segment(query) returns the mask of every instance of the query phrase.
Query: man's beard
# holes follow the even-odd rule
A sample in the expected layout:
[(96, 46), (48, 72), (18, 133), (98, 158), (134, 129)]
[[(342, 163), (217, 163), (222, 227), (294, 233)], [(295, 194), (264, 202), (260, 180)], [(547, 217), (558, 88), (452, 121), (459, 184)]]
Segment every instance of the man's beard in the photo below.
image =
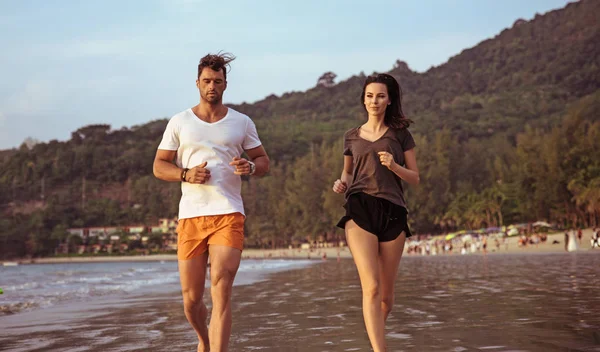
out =
[(208, 94), (205, 95), (204, 98), (205, 101), (212, 105), (217, 105), (221, 103), (222, 97), (222, 96), (217, 93), (215, 93), (210, 95)]

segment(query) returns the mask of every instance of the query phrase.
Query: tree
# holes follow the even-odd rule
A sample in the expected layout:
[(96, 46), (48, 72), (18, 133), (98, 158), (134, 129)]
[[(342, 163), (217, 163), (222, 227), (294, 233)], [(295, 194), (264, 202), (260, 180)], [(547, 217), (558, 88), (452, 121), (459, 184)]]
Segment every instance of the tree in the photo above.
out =
[(328, 71), (320, 76), (317, 82), (317, 87), (321, 86), (327, 88), (331, 87), (335, 85), (335, 79), (337, 76), (336, 74), (330, 71)]

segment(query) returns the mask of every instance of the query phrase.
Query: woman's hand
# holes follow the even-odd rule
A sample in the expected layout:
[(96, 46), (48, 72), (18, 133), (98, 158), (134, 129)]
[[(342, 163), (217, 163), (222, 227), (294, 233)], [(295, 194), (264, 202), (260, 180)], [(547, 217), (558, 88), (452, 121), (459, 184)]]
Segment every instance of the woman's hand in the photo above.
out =
[(348, 188), (346, 183), (340, 179), (339, 179), (335, 181), (333, 187), (333, 191), (336, 193), (345, 193), (347, 189)]
[(389, 169), (392, 170), (392, 169), (396, 163), (394, 160), (393, 155), (388, 152), (382, 151), (378, 153), (381, 164), (385, 166)]

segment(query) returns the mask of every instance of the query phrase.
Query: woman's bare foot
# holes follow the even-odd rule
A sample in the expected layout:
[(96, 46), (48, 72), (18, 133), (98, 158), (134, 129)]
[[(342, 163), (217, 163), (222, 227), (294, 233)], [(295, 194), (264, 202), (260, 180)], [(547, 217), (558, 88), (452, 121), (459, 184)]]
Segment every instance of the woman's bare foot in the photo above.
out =
[(210, 350), (210, 346), (206, 345), (202, 342), (199, 342), (197, 349), (198, 352), (209, 352)]

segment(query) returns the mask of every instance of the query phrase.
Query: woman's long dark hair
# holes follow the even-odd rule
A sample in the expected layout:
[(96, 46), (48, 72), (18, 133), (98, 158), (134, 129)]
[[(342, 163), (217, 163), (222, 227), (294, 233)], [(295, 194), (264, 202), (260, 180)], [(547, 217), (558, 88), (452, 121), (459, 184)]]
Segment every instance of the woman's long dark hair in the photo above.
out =
[(400, 86), (394, 77), (388, 74), (377, 74), (375, 75), (368, 76), (364, 84), (361, 96), (361, 103), (366, 111), (366, 107), (364, 104), (364, 100), (367, 86), (372, 83), (380, 83), (386, 85), (390, 102), (385, 111), (384, 122), (389, 128), (400, 129), (408, 128), (413, 121), (405, 117), (402, 108), (401, 99), (402, 101), (402, 91)]

